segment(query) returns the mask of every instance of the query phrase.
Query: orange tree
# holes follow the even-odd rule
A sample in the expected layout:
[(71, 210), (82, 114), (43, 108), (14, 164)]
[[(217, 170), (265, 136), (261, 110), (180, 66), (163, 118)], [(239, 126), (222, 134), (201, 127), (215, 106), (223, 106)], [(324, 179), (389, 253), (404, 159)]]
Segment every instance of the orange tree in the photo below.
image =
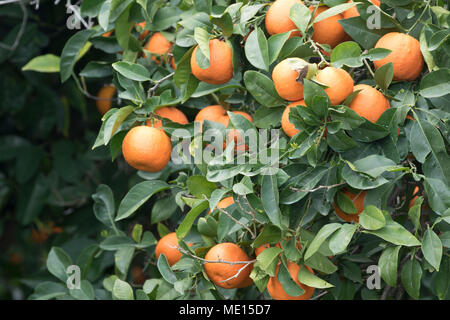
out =
[[(56, 245), (48, 254), (47, 269), (56, 279), (38, 284), (30, 298), (125, 299), (296, 299), (449, 299), (450, 267), (450, 205), (449, 112), (450, 82), (448, 29), (450, 16), (442, 1), (394, 0), (349, 2), (342, 0), (304, 1), (297, 0), (257, 1), (83, 1), (81, 6), (80, 16), (98, 22), (93, 27), (75, 32), (53, 62), (42, 56), (30, 61), (29, 69), (52, 63), (58, 64), (62, 83), (73, 80), (84, 94), (102, 76), (104, 85), (114, 84), (119, 100), (107, 105), (93, 149), (109, 145), (112, 160), (123, 165), (124, 161), (138, 170), (130, 176), (126, 196), (118, 198), (115, 188), (101, 183), (93, 196), (93, 214), (105, 229), (76, 257)], [(75, 280), (66, 269), (75, 264), (82, 270), (80, 288), (68, 289), (64, 283)], [(114, 267), (98, 270), (100, 264), (113, 259)], [(92, 50), (105, 53), (89, 61)], [(222, 146), (225, 154), (211, 152)], [(102, 96), (97, 100), (111, 102), (109, 97)]]

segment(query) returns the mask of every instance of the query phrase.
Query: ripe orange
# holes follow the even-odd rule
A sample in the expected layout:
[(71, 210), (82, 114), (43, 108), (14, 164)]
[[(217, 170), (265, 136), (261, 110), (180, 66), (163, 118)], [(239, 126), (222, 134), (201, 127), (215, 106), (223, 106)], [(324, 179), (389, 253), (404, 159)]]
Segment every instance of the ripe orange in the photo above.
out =
[[(202, 124), (204, 120), (207, 120), (221, 123), (223, 125), (228, 128), (229, 121), (229, 117), (225, 109), (220, 105), (211, 105), (206, 107), (205, 107), (198, 112), (194, 120), (194, 121), (199, 122)], [(242, 116), (246, 117), (249, 121), (253, 120), (251, 116), (247, 113), (242, 111), (232, 111), (233, 113), (242, 115)]]
[[(204, 264), (205, 271), (211, 281), (217, 286), (228, 289), (241, 287), (245, 284), (251, 284), (249, 276), (253, 268), (253, 262), (239, 272), (239, 270), (245, 266), (245, 263), (240, 264), (216, 263), (210, 263), (208, 262)], [(206, 254), (205, 259), (211, 261), (219, 261), (238, 262), (251, 261), (247, 254), (240, 247), (233, 243), (221, 243), (212, 247)]]
[(316, 65), (307, 63), (305, 60), (298, 58), (287, 58), (276, 65), (273, 70), (272, 77), (275, 88), (281, 98), (291, 101), (297, 101), (303, 99), (303, 82), (304, 78), (309, 79), (315, 75), (317, 71)]
[(166, 257), (170, 266), (174, 265), (176, 263), (181, 259), (182, 253), (177, 249), (178, 243), (178, 239), (176, 234), (177, 233), (173, 232), (166, 235), (159, 240), (156, 246), (155, 251), (156, 259), (158, 259), (161, 254), (164, 254)]
[(351, 199), (355, 206), (357, 211), (357, 214), (347, 214), (339, 208), (335, 201), (333, 205), (337, 215), (343, 220), (347, 222), (359, 222), (359, 216), (364, 209), (364, 200), (366, 195), (366, 191), (361, 191), (358, 193), (354, 193), (346, 189), (343, 189), (339, 192), (341, 192), (349, 198)]
[(210, 60), (210, 64), (208, 68), (204, 69), (200, 68), (196, 60), (196, 54), (199, 46), (196, 46), (192, 53), (191, 60), (191, 67), (193, 75), (199, 80), (211, 84), (224, 84), (231, 80), (233, 76), (233, 54), (232, 50), (225, 41), (222, 41), (218, 39), (209, 40)]
[(325, 91), (330, 99), (331, 105), (338, 105), (344, 101), (353, 91), (354, 82), (352, 78), (349, 73), (342, 69), (338, 68), (330, 67), (326, 67), (318, 72), (315, 78), (315, 80), (329, 87)]
[(300, 36), (297, 26), (292, 21), (289, 17), (291, 7), (296, 3), (304, 4), (301, 0), (276, 0), (270, 7), (266, 14), (265, 19), (265, 24), (267, 32), (271, 35), (287, 32), (293, 30), (298, 30), (290, 33), (290, 37), (296, 36)]
[(113, 85), (109, 85), (102, 87), (96, 96), (102, 100), (96, 100), (96, 105), (98, 110), (102, 115), (106, 113), (107, 111), (111, 109), (112, 103), (112, 99), (114, 96), (117, 90), (116, 89)]
[(416, 194), (418, 194), (412, 198), (409, 203), (409, 208), (411, 208), (414, 204), (415, 200), (419, 197), (419, 193), (418, 195), (420, 189), (418, 188), (420, 187), (416, 186), (413, 191), (413, 195)]
[[(161, 32), (157, 32), (152, 35), (145, 47), (146, 50), (152, 54), (152, 60), (159, 64), (161, 63), (161, 57), (170, 53), (172, 47), (172, 43), (164, 37), (164, 36)], [(168, 58), (173, 68), (176, 69), (175, 63), (173, 58)], [(146, 57), (145, 53), (143, 53), (143, 57)]]
[[(182, 124), (188, 124), (188, 120), (184, 113), (175, 107), (169, 106), (168, 107), (164, 107), (156, 110), (154, 113), (162, 118), (165, 118), (177, 123)], [(153, 127), (158, 128), (162, 127), (162, 121), (158, 119), (154, 119), (153, 123)], [(147, 126), (152, 126), (152, 122), (150, 118), (148, 121), (147, 119)]]
[(306, 267), (309, 272), (314, 273), (310, 267), (303, 265), (301, 266), (289, 261), (288, 262), (288, 270), (291, 277), (305, 292), (299, 296), (291, 296), (285, 292), (283, 288), (281, 283), (277, 279), (280, 264), (277, 265), (276, 272), (275, 276), (270, 278), (267, 285), (267, 289), (272, 298), (276, 300), (307, 300), (311, 298), (314, 293), (314, 288), (303, 284), (299, 282), (298, 277), (298, 273), (301, 267)]
[(290, 137), (292, 137), (298, 133), (301, 131), (297, 129), (296, 129), (294, 125), (294, 124), (289, 121), (289, 115), (290, 109), (299, 105), (305, 106), (305, 104), (304, 100), (299, 100), (288, 105), (285, 109), (282, 115), (281, 122), (282, 128), (285, 133)]
[(420, 48), (420, 44), (418, 40), (409, 35), (396, 32), (392, 32), (385, 35), (379, 39), (374, 48), (385, 48), (391, 50), (391, 53), (383, 59), (374, 61), (374, 65), (376, 69), (390, 62), (393, 62), (394, 74), (394, 80), (402, 81), (407, 80), (412, 81), (418, 78), (423, 68), (424, 60)]
[[(346, 34), (343, 28), (338, 21), (344, 18), (342, 14), (338, 14), (315, 23), (313, 25), (314, 32), (312, 38), (316, 42), (322, 44), (328, 44), (332, 48), (336, 47), (340, 43), (345, 41)], [(327, 6), (321, 6), (317, 8), (314, 17), (325, 11), (329, 9)], [(310, 7), (310, 10), (313, 11), (313, 7)]]
[(129, 165), (139, 170), (151, 172), (157, 172), (163, 169), (169, 162), (171, 155), (171, 141), (164, 131), (153, 127), (145, 126), (138, 126), (131, 129), (126, 135), (122, 144), (122, 150), (124, 158)]
[(104, 37), (110, 37), (112, 35), (113, 31), (114, 30), (112, 30), (107, 32), (101, 35)]
[(390, 108), (390, 104), (387, 98), (380, 92), (374, 88), (368, 85), (364, 84), (359, 84), (354, 87), (354, 91), (361, 90), (354, 98), (349, 107), (361, 116), (374, 123), (376, 123), (384, 111)]
[[(356, 5), (352, 7), (344, 12), (343, 13), (343, 18), (346, 19), (354, 17), (360, 16), (360, 15), (357, 9), (357, 7)], [(378, 0), (370, 0), (373, 4), (379, 7), (380, 7), (380, 1)], [(353, 1), (349, 0), (348, 3), (352, 2)]]

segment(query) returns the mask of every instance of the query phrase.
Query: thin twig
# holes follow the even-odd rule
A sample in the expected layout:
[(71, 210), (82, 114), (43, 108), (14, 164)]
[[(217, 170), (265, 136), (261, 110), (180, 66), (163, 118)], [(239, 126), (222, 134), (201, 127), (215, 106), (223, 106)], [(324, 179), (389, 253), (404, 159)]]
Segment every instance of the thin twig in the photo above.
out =
[(242, 267), (232, 276), (224, 280), (218, 281), (221, 283), (229, 281), (238, 277), (244, 269), (248, 267), (249, 265), (253, 263), (254, 262), (249, 262), (247, 263)]
[(248, 230), (252, 237), (252, 239), (256, 238), (256, 234), (248, 227), (244, 224), (235, 218), (230, 214), (223, 209), (218, 207), (216, 208), (222, 213), (226, 215), (232, 220), (236, 223), (240, 225), (247, 230)]
[(154, 81), (155, 85), (149, 89), (147, 93), (147, 97), (150, 98), (154, 91), (156, 91), (159, 86), (165, 81), (169, 79), (173, 76), (175, 72), (173, 72), (168, 75), (160, 79), (161, 80)]
[(19, 0), (20, 1), (13, 1), (7, 2), (3, 1), (2, 3), (0, 0), (0, 5), (8, 3), (18, 2), (22, 10), (23, 14), (22, 23), (16, 38), (12, 46), (8, 46), (1, 43), (0, 42), (0, 47), (7, 50), (11, 53), (13, 53), (19, 44), (21, 40), (25, 30), (28, 18), (28, 12), (23, 1)]
[(313, 189), (300, 189), (292, 187), (289, 188), (293, 191), (301, 192), (305, 192), (309, 193), (317, 191), (323, 189), (327, 189), (327, 190), (347, 184), (345, 183), (347, 182), (342, 182), (337, 184), (326, 186), (320, 186)]
[(316, 300), (324, 296), (324, 295), (328, 294), (328, 291), (324, 291), (322, 292), (316, 296), (311, 298), (310, 300)]

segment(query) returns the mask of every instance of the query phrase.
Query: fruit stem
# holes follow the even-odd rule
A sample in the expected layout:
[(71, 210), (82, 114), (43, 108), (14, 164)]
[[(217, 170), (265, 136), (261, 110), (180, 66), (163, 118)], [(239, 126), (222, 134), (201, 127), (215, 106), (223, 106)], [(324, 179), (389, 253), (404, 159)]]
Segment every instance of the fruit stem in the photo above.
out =
[(309, 42), (311, 43), (311, 47), (312, 47), (314, 52), (315, 52), (320, 56), (321, 60), (320, 64), (319, 62), (319, 66), (320, 68), (323, 64), (325, 65), (329, 65), (329, 62), (326, 60), (321, 51), (318, 47), (314, 40), (310, 39)]
[(363, 61), (366, 67), (370, 73), (373, 78), (375, 77), (375, 75), (373, 71), (368, 63), (366, 59), (363, 59)]

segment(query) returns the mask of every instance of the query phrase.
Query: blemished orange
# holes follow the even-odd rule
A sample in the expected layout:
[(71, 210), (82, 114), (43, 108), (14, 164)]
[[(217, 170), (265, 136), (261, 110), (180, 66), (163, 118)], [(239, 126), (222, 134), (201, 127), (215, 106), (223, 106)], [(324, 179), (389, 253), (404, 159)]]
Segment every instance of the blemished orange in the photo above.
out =
[(158, 259), (161, 254), (165, 255), (170, 266), (174, 265), (176, 263), (181, 259), (182, 253), (177, 249), (178, 243), (178, 239), (176, 233), (172, 232), (162, 237), (158, 242), (156, 246), (155, 251), (156, 259)]
[[(357, 7), (356, 5), (343, 12), (343, 18), (346, 19), (354, 17), (360, 16), (360, 15), (357, 9)], [(378, 0), (370, 0), (373, 4), (379, 7), (380, 7), (380, 1)], [(352, 2), (353, 1), (349, 0), (348, 3)]]
[(97, 96), (100, 100), (96, 100), (96, 105), (98, 110), (100, 114), (104, 115), (107, 111), (111, 109), (112, 104), (112, 100), (117, 90), (116, 89), (113, 85), (108, 85), (101, 88), (98, 93)]
[(157, 172), (163, 169), (169, 162), (171, 155), (171, 141), (164, 131), (156, 128), (144, 125), (134, 127), (126, 134), (122, 144), (122, 149), (123, 155), (127, 163), (136, 169), (149, 172)]
[(290, 37), (296, 36), (300, 36), (298, 29), (294, 22), (289, 18), (291, 8), (294, 4), (298, 3), (303, 4), (302, 0), (277, 0), (273, 3), (272, 3), (267, 12), (265, 18), (265, 24), (267, 32), (271, 35), (287, 32), (293, 30), (297, 30), (290, 33)]
[[(170, 106), (157, 109), (154, 113), (159, 116), (159, 117), (168, 119), (174, 122), (181, 124), (188, 124), (189, 121), (184, 113), (175, 107)], [(158, 119), (153, 119), (153, 125), (151, 119), (147, 120), (147, 126), (153, 126), (153, 127), (158, 128), (162, 127), (162, 121)]]
[(293, 123), (289, 121), (289, 113), (291, 109), (291, 108), (295, 107), (299, 105), (305, 106), (306, 105), (304, 100), (298, 100), (300, 101), (293, 102), (286, 107), (282, 115), (281, 122), (282, 128), (284, 132), (285, 132), (287, 136), (292, 137), (298, 133), (301, 131), (297, 129), (296, 129)]
[(341, 210), (336, 203), (336, 202), (333, 204), (336, 214), (343, 220), (347, 222), (359, 222), (359, 215), (363, 212), (364, 208), (364, 202), (366, 195), (366, 191), (361, 191), (357, 193), (354, 193), (344, 188), (339, 192), (341, 192), (351, 200), (354, 204), (356, 208), (357, 212), (356, 214), (348, 214)]
[(241, 287), (244, 285), (250, 285), (252, 282), (249, 276), (253, 268), (253, 263), (248, 264), (243, 270), (242, 268), (246, 265), (245, 261), (251, 261), (247, 254), (237, 244), (227, 242), (229, 243), (221, 243), (214, 246), (209, 250), (205, 256), (206, 260), (212, 261), (245, 262), (241, 264), (231, 264), (219, 262), (217, 263), (208, 262), (204, 264), (205, 271), (209, 279), (216, 285), (220, 287), (229, 289)]
[(318, 72), (315, 77), (315, 80), (329, 87), (325, 91), (330, 99), (331, 105), (339, 105), (353, 92), (354, 82), (352, 78), (349, 73), (344, 70), (340, 68), (326, 67)]
[(394, 71), (394, 80), (401, 81), (407, 80), (412, 81), (418, 78), (422, 71), (424, 64), (424, 60), (420, 48), (420, 44), (418, 40), (411, 36), (406, 34), (395, 32), (391, 32), (381, 37), (376, 44), (374, 48), (383, 48), (391, 50), (391, 53), (383, 59), (374, 61), (375, 68), (377, 69), (388, 63), (392, 62)]
[(213, 39), (209, 41), (210, 59), (210, 64), (208, 68), (202, 69), (198, 64), (196, 58), (196, 54), (199, 46), (196, 46), (191, 55), (191, 66), (192, 74), (199, 80), (211, 84), (224, 84), (231, 80), (233, 76), (233, 54), (232, 50), (226, 42), (218, 39)]
[[(328, 44), (332, 48), (336, 47), (340, 43), (345, 41), (346, 37), (346, 33), (341, 25), (338, 21), (344, 18), (342, 14), (338, 14), (315, 23), (313, 25), (314, 32), (312, 38), (316, 42), (322, 44)], [(327, 6), (321, 6), (317, 8), (314, 17), (325, 11), (329, 9)], [(313, 7), (310, 7), (310, 10), (313, 11)]]
[(272, 78), (276, 90), (279, 96), (288, 101), (297, 101), (303, 99), (303, 79), (309, 79), (316, 74), (317, 68), (315, 64), (308, 64), (305, 60), (298, 58), (287, 58), (278, 63), (274, 68), (272, 72)]
[(305, 292), (299, 296), (292, 296), (286, 293), (281, 284), (277, 278), (280, 264), (277, 265), (276, 272), (275, 276), (270, 278), (267, 284), (267, 289), (271, 297), (276, 300), (307, 300), (311, 298), (314, 293), (314, 288), (301, 283), (298, 279), (298, 271), (303, 267), (307, 267), (308, 271), (314, 274), (313, 270), (309, 267), (304, 265), (300, 266), (295, 263), (288, 261), (288, 270), (291, 277)]
[(364, 84), (359, 84), (354, 87), (354, 91), (362, 90), (354, 97), (349, 107), (353, 110), (359, 115), (374, 123), (376, 123), (380, 117), (386, 110), (390, 108), (390, 104), (388, 99), (378, 90), (368, 85)]

